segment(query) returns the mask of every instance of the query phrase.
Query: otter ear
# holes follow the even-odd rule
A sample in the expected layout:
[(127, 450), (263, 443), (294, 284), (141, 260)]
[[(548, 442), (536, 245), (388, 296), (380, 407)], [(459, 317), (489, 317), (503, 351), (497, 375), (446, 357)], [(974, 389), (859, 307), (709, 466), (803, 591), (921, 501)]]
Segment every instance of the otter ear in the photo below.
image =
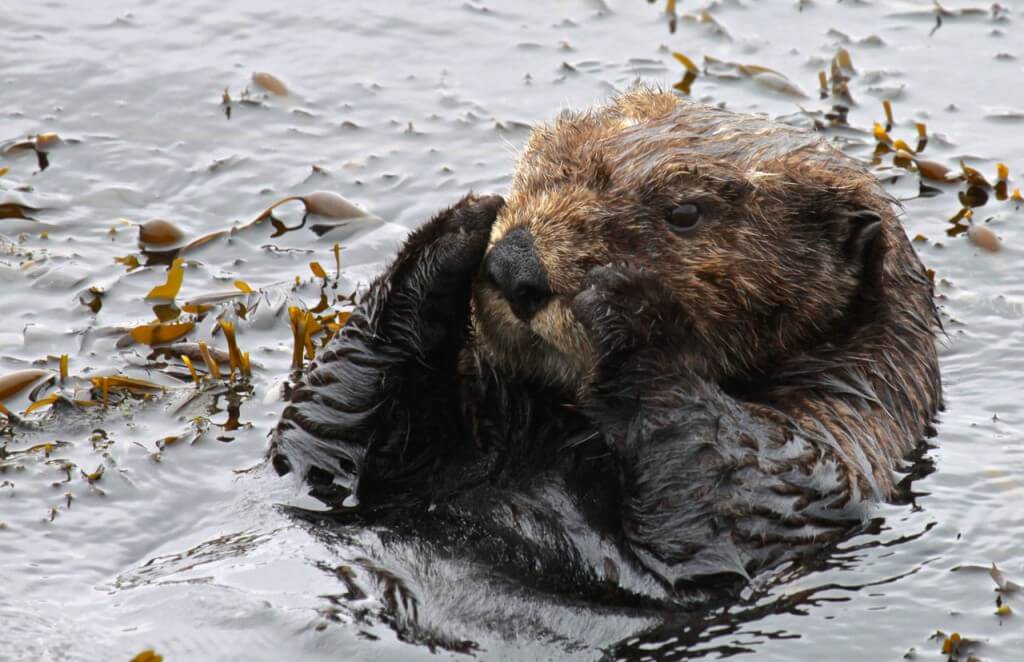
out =
[(856, 261), (866, 265), (871, 262), (881, 233), (882, 220), (878, 213), (867, 209), (860, 209), (846, 214), (846, 220), (848, 231), (845, 247), (847, 257), (852, 261)]

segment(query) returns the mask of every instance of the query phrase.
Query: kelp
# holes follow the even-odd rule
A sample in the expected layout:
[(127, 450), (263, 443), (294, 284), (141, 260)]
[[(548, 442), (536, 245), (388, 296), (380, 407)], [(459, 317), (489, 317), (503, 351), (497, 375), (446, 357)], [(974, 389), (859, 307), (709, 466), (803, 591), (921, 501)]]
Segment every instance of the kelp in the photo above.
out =
[(54, 378), (54, 374), (51, 370), (35, 369), (27, 369), (7, 374), (0, 378), (0, 403), (6, 400), (30, 387), (39, 383), (43, 380)]
[[(251, 75), (253, 83), (270, 93), (276, 96), (289, 96), (289, 91), (286, 85), (277, 77), (267, 72), (256, 72)], [(225, 94), (228, 92), (225, 89)]]
[(194, 322), (184, 322), (180, 323), (164, 323), (146, 324), (133, 328), (130, 332), (131, 337), (140, 344), (153, 345), (171, 343), (187, 335), (195, 326)]
[(167, 279), (164, 284), (154, 287), (146, 296), (146, 300), (157, 299), (166, 299), (173, 300), (177, 295), (182, 285), (184, 277), (184, 260), (181, 258), (176, 258), (169, 269), (167, 275)]
[(139, 234), (138, 238), (141, 245), (155, 246), (160, 247), (168, 247), (180, 244), (185, 238), (185, 233), (175, 225), (169, 221), (162, 219), (153, 219), (138, 226)]

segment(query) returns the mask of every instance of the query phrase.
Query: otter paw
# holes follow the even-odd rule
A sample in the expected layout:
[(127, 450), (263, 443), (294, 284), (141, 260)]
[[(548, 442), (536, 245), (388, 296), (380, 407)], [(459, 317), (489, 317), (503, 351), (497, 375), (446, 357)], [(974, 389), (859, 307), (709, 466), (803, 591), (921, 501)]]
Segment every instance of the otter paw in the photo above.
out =
[(499, 196), (481, 196), (468, 195), (453, 206), (440, 212), (410, 235), (395, 261), (381, 280), (386, 284), (383, 300), (377, 304), (370, 303), (370, 308), (379, 307), (383, 313), (383, 336), (416, 354), (423, 355), (445, 345), (453, 351), (461, 341), (468, 321), (471, 278), (480, 265), (489, 240), (491, 228), (505, 201)]
[(441, 277), (447, 276), (468, 277), (478, 268), (489, 240), (491, 228), (505, 202), (499, 195), (479, 196), (469, 194), (451, 207), (441, 212), (410, 236), (400, 258), (416, 256), (426, 271), (434, 272)]
[(585, 278), (582, 291), (575, 297), (572, 306), (573, 314), (589, 335), (599, 361), (652, 343), (659, 338), (670, 334), (680, 316), (679, 307), (666, 287), (649, 272), (626, 265), (597, 267), (591, 270)]

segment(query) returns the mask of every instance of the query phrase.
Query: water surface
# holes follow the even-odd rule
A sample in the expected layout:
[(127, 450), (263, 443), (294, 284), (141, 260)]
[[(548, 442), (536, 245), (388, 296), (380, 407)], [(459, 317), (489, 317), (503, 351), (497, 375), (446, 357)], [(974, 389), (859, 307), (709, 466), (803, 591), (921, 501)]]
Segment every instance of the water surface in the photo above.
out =
[[(111, 392), (107, 407), (39, 408), (0, 438), (0, 659), (126, 659), (149, 647), (171, 659), (410, 659), (435, 656), (388, 617), (387, 586), (369, 581), (355, 596), (337, 574), (378, 544), (368, 532), (359, 539), (324, 538), (281, 513), (274, 504), (301, 500), (298, 488), (261, 464), (268, 434), (283, 407), (280, 391), (293, 357), (287, 307), (337, 303), (376, 273), (408, 230), (467, 191), (503, 192), (530, 125), (569, 108), (592, 106), (637, 80), (671, 87), (686, 71), (671, 53), (679, 50), (703, 69), (690, 90), (696, 99), (820, 129), (849, 152), (871, 162), (885, 98), (894, 104), (892, 136), (917, 147), (916, 122), (926, 123), (929, 140), (921, 156), (958, 170), (961, 158), (994, 182), (997, 161), (1007, 164), (1013, 189), (1024, 170), (1024, 98), (1020, 11), (1014, 3), (934, 6), (932, 2), (684, 2), (674, 34), (660, 3), (591, 1), (455, 2), (32, 2), (0, 1), (0, 169), (0, 203), (27, 205), (26, 218), (0, 218), (0, 375), (36, 367), (57, 370), (60, 354), (69, 354), (69, 387), (87, 399), (89, 378), (123, 373), (168, 387), (148, 401)], [(972, 217), (1002, 238), (1002, 251), (987, 253), (950, 229), (964, 183), (936, 184), (921, 197), (919, 175), (894, 165), (891, 152), (877, 158), (876, 171), (904, 206), (903, 223), (935, 277), (946, 331), (941, 350), (947, 407), (927, 458), (937, 471), (915, 482), (913, 504), (880, 506), (876, 523), (811, 572), (778, 572), (743, 604), (666, 624), (578, 607), (546, 607), (539, 625), (531, 601), (512, 602), (490, 622), (445, 622), (451, 637), (469, 644), (435, 651), (447, 656), (596, 659), (603, 655), (691, 657), (752, 653), (759, 659), (899, 659), (912, 648), (920, 659), (940, 659), (936, 629), (980, 641), (973, 653), (986, 660), (1019, 660), (1024, 643), (1021, 615), (998, 616), (990, 564), (1024, 584), (1018, 533), (1022, 530), (1024, 285), (1020, 275), (1023, 211), (994, 195)], [(126, 334), (157, 314), (144, 295), (167, 278), (167, 257), (139, 251), (136, 223), (167, 218), (192, 239), (249, 222), (277, 199), (322, 190), (337, 191), (381, 219), (317, 235), (294, 202), (278, 211), (284, 230), (265, 222), (218, 238), (188, 254), (178, 305), (205, 295), (227, 293), (186, 338), (228, 348), (216, 316), (237, 322), (239, 346), (251, 355), (252, 379), (195, 389), (181, 360), (155, 358)], [(818, 78), (842, 48), (852, 59), (848, 100), (820, 97)], [(252, 85), (254, 71), (272, 72), (291, 90), (281, 98)], [(60, 135), (44, 160), (18, 144), (46, 132)], [(849, 105), (849, 126), (833, 126), (827, 116), (837, 102)], [(451, 607), (421, 594), (419, 601), (440, 622)], [(3, 402), (18, 414), (31, 404), (27, 389)], [(1003, 597), (1014, 612), (1024, 613), (1021, 593)], [(309, 270), (313, 260), (328, 272), (328, 284)], [(335, 280), (334, 243), (340, 244), (341, 272)], [(778, 74), (724, 63), (766, 66)], [(239, 278), (256, 292), (242, 296)]]

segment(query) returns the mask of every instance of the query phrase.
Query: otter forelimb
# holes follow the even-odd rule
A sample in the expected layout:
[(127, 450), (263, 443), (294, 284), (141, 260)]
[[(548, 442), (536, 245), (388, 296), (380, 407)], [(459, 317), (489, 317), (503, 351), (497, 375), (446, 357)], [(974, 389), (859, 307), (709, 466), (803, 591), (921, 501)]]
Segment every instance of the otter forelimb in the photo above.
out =
[(279, 472), (294, 471), (314, 485), (325, 489), (334, 482), (361, 498), (371, 498), (381, 488), (394, 495), (425, 481), (431, 474), (431, 468), (462, 433), (455, 365), (469, 329), (470, 280), (482, 257), (494, 219), (503, 202), (501, 198), (467, 196), (454, 206), (443, 211), (410, 235), (393, 264), (373, 282), (346, 324), (293, 393), (274, 438), (272, 453)]
[(866, 517), (868, 501), (850, 496), (855, 489), (838, 459), (841, 450), (822, 433), (802, 427), (779, 410), (733, 399), (717, 384), (700, 375), (700, 357), (687, 350), (687, 315), (672, 298), (671, 292), (649, 274), (627, 266), (610, 266), (593, 269), (573, 304), (573, 312), (588, 331), (598, 356), (592, 379), (580, 397), (584, 410), (616, 455), (621, 483), (623, 534), (639, 558), (652, 571), (675, 586), (733, 575), (749, 578), (751, 572), (812, 542), (826, 542)]

